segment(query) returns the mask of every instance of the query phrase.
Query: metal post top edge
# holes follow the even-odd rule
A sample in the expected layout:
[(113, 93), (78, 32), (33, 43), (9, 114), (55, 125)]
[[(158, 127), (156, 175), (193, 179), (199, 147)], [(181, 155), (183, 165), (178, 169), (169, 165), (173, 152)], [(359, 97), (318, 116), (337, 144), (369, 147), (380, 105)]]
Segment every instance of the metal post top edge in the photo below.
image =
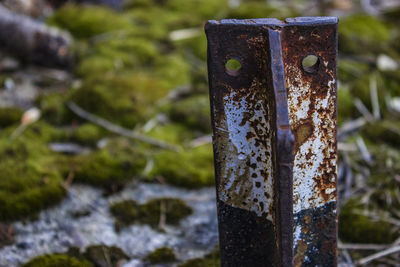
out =
[(246, 19), (232, 19), (212, 20), (208, 20), (205, 26), (206, 31), (209, 27), (227, 26), (250, 26), (261, 27), (259, 26), (268, 27), (274, 27), (297, 26), (310, 26), (317, 25), (338, 24), (338, 17), (295, 17), (293, 18), (287, 18), (283, 21), (275, 18), (268, 18)]

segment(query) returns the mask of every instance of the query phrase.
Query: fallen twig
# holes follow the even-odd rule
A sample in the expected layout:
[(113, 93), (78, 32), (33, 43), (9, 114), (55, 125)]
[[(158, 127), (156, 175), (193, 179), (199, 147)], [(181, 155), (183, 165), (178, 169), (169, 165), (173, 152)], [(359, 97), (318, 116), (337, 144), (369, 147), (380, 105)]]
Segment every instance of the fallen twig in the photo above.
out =
[[(65, 184), (65, 181), (64, 183), (60, 183), (60, 186), (65, 189), (68, 193), (70, 197), (74, 197), (78, 199), (83, 202), (85, 202), (80, 196), (79, 194), (76, 194), (71, 191), (70, 187)], [(99, 213), (105, 216), (110, 216), (104, 212), (97, 207), (93, 204), (91, 203), (87, 203), (88, 206), (94, 211)]]
[(355, 97), (354, 103), (357, 109), (364, 117), (368, 122), (372, 122), (374, 121), (374, 117), (361, 100), (362, 99), (356, 98)]
[(197, 28), (193, 28), (181, 29), (170, 32), (169, 37), (170, 40), (173, 41), (178, 41), (180, 40), (193, 38), (199, 36), (204, 32), (201, 30), (203, 29), (195, 27)]
[(384, 245), (380, 244), (347, 244), (339, 243), (338, 246), (339, 249), (348, 250), (382, 250), (388, 248), (392, 246), (391, 244)]
[(50, 143), (49, 146), (50, 150), (61, 153), (70, 154), (79, 154), (86, 153), (90, 152), (90, 149), (86, 148), (74, 143), (70, 143), (66, 142), (67, 143)]
[(367, 122), (365, 118), (363, 117), (361, 117), (359, 118), (345, 123), (339, 128), (338, 133), (338, 140), (343, 140), (345, 136), (346, 136), (351, 133), (354, 132), (365, 125)]
[(400, 252), (400, 246), (395, 246), (383, 250), (361, 259), (357, 261), (358, 266), (359, 265), (363, 265), (375, 260), (391, 254), (398, 252)]
[(171, 144), (166, 143), (162, 141), (152, 138), (133, 132), (130, 130), (114, 124), (102, 118), (88, 112), (81, 108), (73, 102), (68, 102), (67, 105), (74, 113), (80, 117), (98, 125), (114, 133), (130, 138), (162, 148), (177, 151), (181, 150), (178, 146)]
[(206, 135), (202, 136), (191, 141), (190, 143), (190, 147), (194, 148), (205, 144), (212, 143), (212, 136), (210, 135)]
[(379, 120), (381, 116), (380, 111), (380, 107), (378, 95), (377, 85), (377, 81), (376, 76), (374, 76), (370, 78), (370, 94), (373, 112), (373, 116), (375, 120)]
[(161, 201), (160, 204), (160, 217), (158, 227), (160, 230), (164, 230), (165, 229), (166, 221), (166, 206), (164, 201)]
[(64, 186), (67, 188), (69, 188), (73, 181), (75, 177), (75, 169), (73, 168), (71, 168), (69, 172), (68, 176), (64, 183)]
[(102, 245), (102, 248), (103, 254), (107, 264), (107, 267), (111, 267), (113, 266), (111, 262), (110, 256), (104, 245)]
[(358, 147), (362, 157), (367, 164), (372, 165), (374, 162), (373, 158), (369, 151), (368, 150), (364, 141), (362, 137), (357, 137), (356, 141), (357, 147)]

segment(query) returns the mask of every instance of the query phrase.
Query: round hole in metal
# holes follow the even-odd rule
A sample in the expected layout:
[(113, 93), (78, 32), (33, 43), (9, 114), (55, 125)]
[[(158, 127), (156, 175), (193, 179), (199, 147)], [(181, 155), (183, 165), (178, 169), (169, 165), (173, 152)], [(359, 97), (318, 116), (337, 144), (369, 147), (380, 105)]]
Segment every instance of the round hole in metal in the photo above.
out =
[(318, 70), (320, 62), (320, 60), (318, 56), (314, 55), (307, 55), (307, 56), (303, 58), (301, 63), (302, 65), (303, 70), (308, 73), (314, 73)]
[(241, 63), (238, 59), (232, 58), (225, 63), (225, 67), (227, 74), (232, 75), (230, 76), (235, 76), (239, 75), (240, 69), (242, 68), (242, 64)]

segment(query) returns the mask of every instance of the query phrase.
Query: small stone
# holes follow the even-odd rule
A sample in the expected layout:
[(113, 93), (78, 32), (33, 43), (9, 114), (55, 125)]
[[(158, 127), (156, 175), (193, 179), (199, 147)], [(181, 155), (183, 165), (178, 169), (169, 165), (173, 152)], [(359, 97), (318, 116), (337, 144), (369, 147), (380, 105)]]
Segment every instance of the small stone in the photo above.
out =
[(382, 54), (377, 57), (377, 66), (379, 70), (384, 71), (393, 71), (398, 69), (399, 65), (394, 59), (384, 54)]

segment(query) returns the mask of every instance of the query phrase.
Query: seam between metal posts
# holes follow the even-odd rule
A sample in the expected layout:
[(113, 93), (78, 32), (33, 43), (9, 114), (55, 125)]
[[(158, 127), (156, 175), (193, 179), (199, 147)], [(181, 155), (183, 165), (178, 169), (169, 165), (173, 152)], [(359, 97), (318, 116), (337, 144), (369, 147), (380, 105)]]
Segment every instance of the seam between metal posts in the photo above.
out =
[(293, 219), (293, 163), (294, 157), (293, 153), (294, 143), (294, 137), (290, 130), (289, 119), (289, 113), (287, 97), (287, 93), (284, 76), (284, 68), (282, 54), (282, 47), (280, 37), (280, 30), (276, 30), (268, 29), (270, 73), (270, 77), (275, 100), (276, 124), (276, 171), (275, 181), (276, 203), (277, 208), (275, 212), (275, 225), (279, 227), (276, 233), (278, 242), (277, 246), (278, 250), (276, 262), (278, 266), (293, 266), (293, 228), (294, 224)]

